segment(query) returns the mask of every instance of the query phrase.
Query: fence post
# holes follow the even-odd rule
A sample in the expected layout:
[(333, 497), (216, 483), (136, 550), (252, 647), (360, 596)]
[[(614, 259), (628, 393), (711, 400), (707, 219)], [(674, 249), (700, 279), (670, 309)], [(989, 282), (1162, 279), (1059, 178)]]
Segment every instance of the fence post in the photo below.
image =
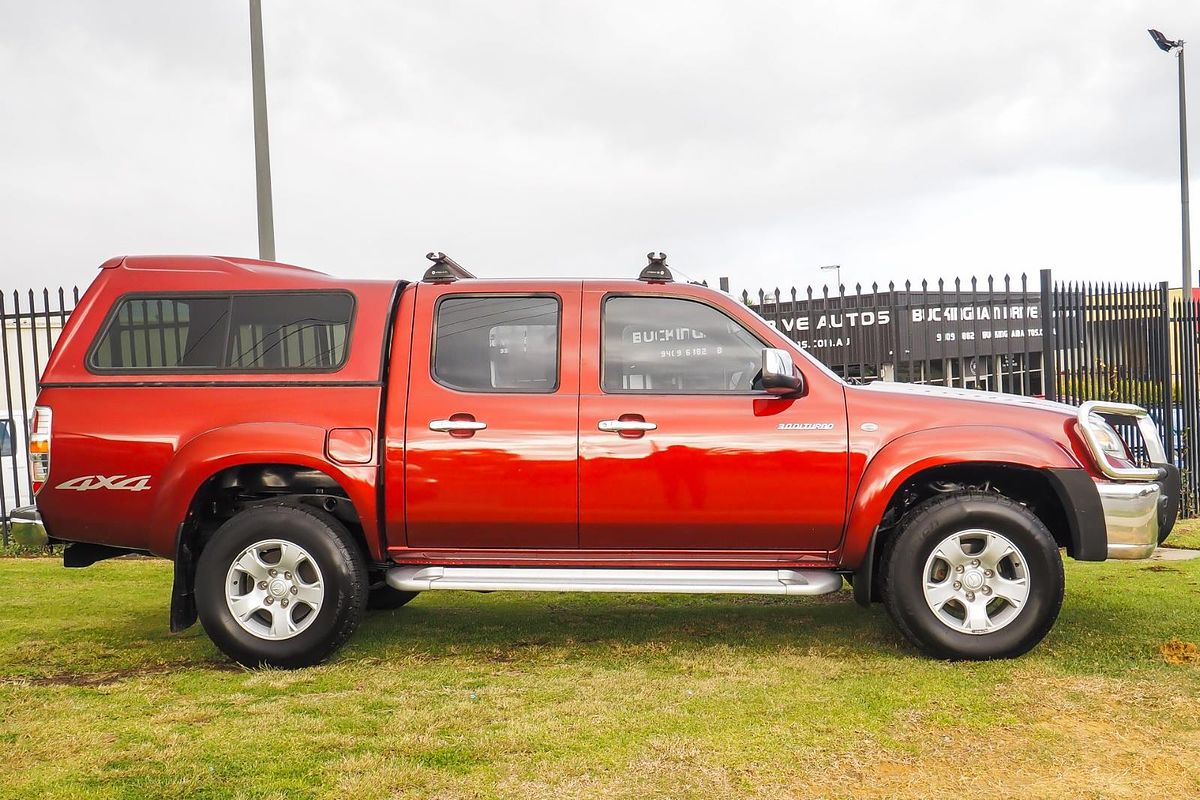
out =
[(1040, 270), (1040, 311), (1042, 318), (1042, 352), (1043, 394), (1047, 400), (1057, 400), (1057, 376), (1055, 323), (1052, 298), (1053, 284), (1051, 269), (1046, 268)]
[(1161, 346), (1158, 348), (1162, 381), (1162, 419), (1165, 448), (1167, 452), (1168, 463), (1174, 463), (1176, 457), (1174, 439), (1174, 422), (1172, 372), (1173, 363), (1171, 341), (1171, 312), (1168, 281), (1163, 281), (1158, 284), (1160, 303), (1160, 310), (1162, 322), (1158, 333), (1161, 338)]
[[(900, 373), (899, 368), (904, 354), (904, 344), (902, 338), (902, 327), (907, 320), (903, 322), (900, 317), (900, 308), (897, 293), (894, 282), (889, 281), (888, 287), (890, 318), (889, 332), (892, 346), (892, 363), (893, 367), (891, 381), (896, 381)], [(913, 382), (911, 360), (904, 380), (908, 382)]]
[(729, 293), (729, 277), (720, 277), (719, 280), (719, 290), (725, 293)]
[[(1193, 445), (1200, 445), (1200, 440), (1195, 429), (1200, 413), (1197, 394), (1197, 379), (1200, 374), (1200, 366), (1197, 362), (1198, 352), (1196, 343), (1197, 321), (1200, 316), (1200, 302), (1192, 296), (1183, 295), (1179, 304), (1181, 318), (1179, 328), (1176, 333), (1181, 345), (1181, 357), (1178, 365), (1179, 371), (1181, 402), (1185, 412), (1184, 426), (1190, 428), (1189, 437)], [(1193, 485), (1199, 476), (1192, 475)]]

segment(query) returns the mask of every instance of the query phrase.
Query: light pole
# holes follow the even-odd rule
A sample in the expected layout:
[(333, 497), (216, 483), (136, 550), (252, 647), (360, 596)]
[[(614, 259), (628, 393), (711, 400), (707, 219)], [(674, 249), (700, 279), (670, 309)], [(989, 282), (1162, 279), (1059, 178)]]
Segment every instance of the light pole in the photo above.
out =
[(273, 261), (275, 257), (272, 198), (266, 101), (262, 24), (261, 0), (249, 0), (250, 20), (254, 136), (256, 171), (257, 217), (260, 259)]
[(834, 265), (826, 265), (819, 268), (822, 271), (826, 271), (835, 270), (836, 272), (837, 286), (840, 293), (842, 284), (840, 274), (840, 265)]
[(1182, 215), (1182, 251), (1183, 295), (1185, 299), (1190, 299), (1192, 294), (1191, 254), (1190, 247), (1189, 180), (1187, 145), (1184, 51), (1185, 42), (1182, 40), (1170, 41), (1158, 30), (1149, 29), (1149, 33), (1158, 47), (1165, 52), (1172, 53), (1176, 56), (1178, 64), (1178, 75), (1181, 197)]

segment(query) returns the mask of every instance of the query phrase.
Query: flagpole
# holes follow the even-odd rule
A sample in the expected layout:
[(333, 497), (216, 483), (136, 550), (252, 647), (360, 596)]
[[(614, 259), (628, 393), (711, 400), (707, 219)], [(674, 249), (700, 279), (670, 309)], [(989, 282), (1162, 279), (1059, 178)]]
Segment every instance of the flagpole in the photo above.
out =
[(275, 248), (266, 100), (261, 0), (249, 0), (250, 16), (254, 139), (256, 172), (257, 217), (260, 260), (275, 261)]
[(1184, 43), (1180, 40), (1177, 56), (1178, 66), (1179, 115), (1182, 228), (1182, 252), (1183, 292), (1185, 299), (1192, 299), (1192, 280), (1190, 230), (1188, 150), (1186, 116)]

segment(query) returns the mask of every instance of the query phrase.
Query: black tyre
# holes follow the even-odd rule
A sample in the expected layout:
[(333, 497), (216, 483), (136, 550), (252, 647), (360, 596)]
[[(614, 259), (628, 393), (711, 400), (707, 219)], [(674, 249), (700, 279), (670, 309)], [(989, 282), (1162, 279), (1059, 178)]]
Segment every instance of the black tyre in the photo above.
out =
[(1026, 507), (1003, 496), (978, 492), (966, 492), (935, 498), (916, 507), (905, 516), (885, 548), (881, 567), (883, 600), (890, 617), (905, 636), (918, 647), (940, 658), (974, 660), (1016, 657), (1028, 651), (1044, 638), (1057, 618), (1064, 595), (1063, 565), (1055, 540), (1042, 521)]
[(250, 508), (229, 519), (215, 533), (202, 552), (197, 565), (195, 593), (199, 618), (208, 635), (222, 652), (245, 666), (305, 667), (325, 660), (348, 640), (364, 614), (368, 584), (365, 557), (345, 527), (331, 515), (309, 506), (281, 504)]
[(401, 591), (393, 588), (385, 583), (383, 577), (379, 575), (376, 582), (372, 583), (368, 593), (367, 608), (371, 610), (391, 610), (399, 608), (405, 605), (417, 596), (420, 592), (412, 591)]

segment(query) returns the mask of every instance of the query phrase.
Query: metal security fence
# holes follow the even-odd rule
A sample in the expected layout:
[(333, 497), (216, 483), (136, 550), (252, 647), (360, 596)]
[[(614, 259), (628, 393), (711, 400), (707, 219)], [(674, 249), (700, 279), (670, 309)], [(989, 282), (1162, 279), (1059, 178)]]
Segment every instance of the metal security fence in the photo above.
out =
[(1185, 491), (1181, 513), (1189, 517), (1200, 515), (1200, 409), (1198, 401), (1200, 382), (1200, 299), (1194, 297), (1171, 299), (1169, 320), (1170, 334), (1169, 351), (1176, 379), (1166, 397), (1171, 410), (1164, 417), (1169, 427), (1168, 439), (1175, 458), (1181, 469)]
[(1171, 366), (1169, 358), (1168, 291), (1166, 284), (1096, 284), (1072, 282), (1053, 285), (1049, 293), (1054, 320), (1052, 361), (1058, 378), (1048, 394), (1061, 401), (1077, 404), (1085, 400), (1098, 399), (1135, 403), (1148, 407), (1162, 402), (1171, 388)]
[[(1090, 399), (1137, 404), (1149, 410), (1171, 459), (1180, 467), (1183, 484), (1181, 514), (1190, 517), (1200, 513), (1200, 436), (1197, 403), (1197, 324), (1200, 299), (1184, 297), (1181, 291), (1170, 289), (1167, 284), (1074, 282), (1054, 283), (1047, 280), (1046, 302), (1054, 321), (1046, 340), (1046, 358), (1056, 379), (1048, 386), (1047, 397), (1076, 405)], [(1140, 460), (1146, 457), (1135, 427), (1126, 424), (1121, 431)]]
[(1030, 290), (1027, 275), (1013, 276), (896, 283), (855, 286), (852, 293), (841, 287), (833, 294), (828, 287), (742, 292), (742, 300), (779, 330), (850, 382), (888, 380), (1035, 395), (1043, 394), (1042, 308), (1039, 292)]
[(3, 335), (0, 339), (0, 364), (3, 368), (5, 413), (0, 425), (0, 516), (4, 546), (9, 544), (9, 515), (13, 509), (32, 502), (32, 486), (28, 472), (27, 447), (29, 428), (43, 368), (68, 318), (79, 300), (79, 287), (0, 292), (0, 323), (3, 327)]
[[(1055, 282), (1050, 270), (1041, 270), (1035, 284), (1027, 275), (896, 283), (831, 291), (828, 286), (740, 292), (742, 301), (848, 381), (891, 380), (1037, 396), (1076, 405), (1092, 399), (1133, 403), (1148, 409), (1174, 462), (1180, 467), (1184, 485), (1181, 513), (1186, 517), (1200, 515), (1200, 413), (1197, 402), (1198, 366), (1200, 362), (1200, 296), (1188, 297), (1162, 283)], [(1135, 426), (1122, 430), (1138, 457), (1146, 456)]]
[[(1164, 284), (1055, 282), (1047, 269), (1034, 282), (1026, 275), (879, 284), (832, 290), (827, 286), (740, 292), (744, 303), (850, 382), (889, 380), (1040, 396), (1075, 404), (1090, 400), (1133, 402), (1149, 410), (1182, 473), (1185, 487), (1182, 512), (1187, 516), (1200, 515), (1200, 413), (1196, 404), (1200, 361), (1200, 296), (1186, 297)], [(4, 333), (0, 346), (6, 413), (0, 424), (0, 526), (5, 546), (9, 541), (9, 513), (33, 501), (26, 446), (41, 371), (79, 297), (78, 287), (0, 292), (0, 316)], [(728, 279), (722, 278), (721, 289), (729, 291)]]

